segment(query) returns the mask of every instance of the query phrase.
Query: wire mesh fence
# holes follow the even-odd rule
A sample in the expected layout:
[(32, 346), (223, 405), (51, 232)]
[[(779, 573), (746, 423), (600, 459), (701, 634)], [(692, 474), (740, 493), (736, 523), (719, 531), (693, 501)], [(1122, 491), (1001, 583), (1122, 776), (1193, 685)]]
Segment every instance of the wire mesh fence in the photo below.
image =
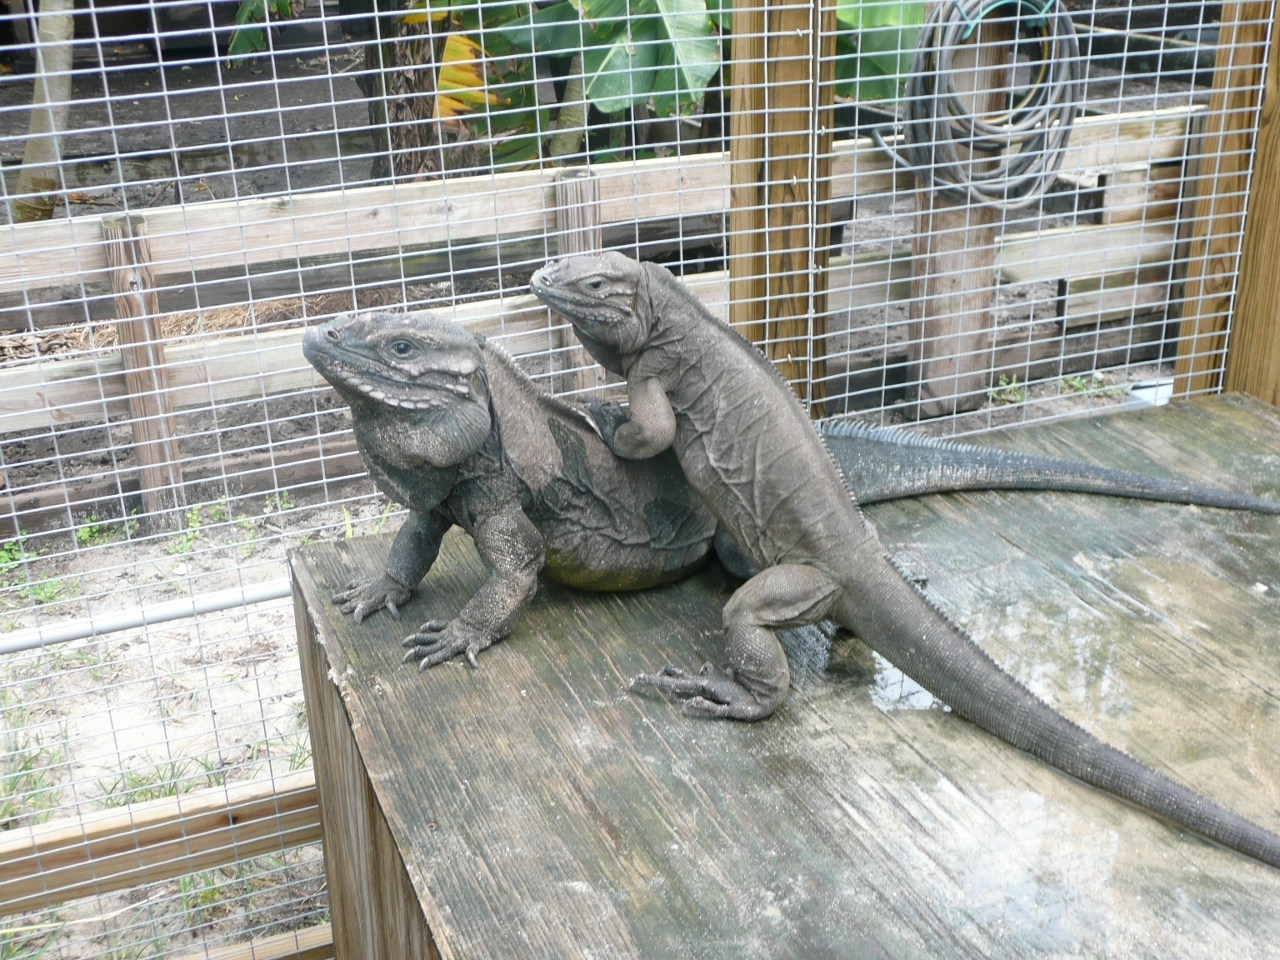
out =
[[(290, 544), (394, 529), (399, 515), (364, 475), (344, 409), (301, 356), (300, 327), (354, 309), (435, 309), (504, 345), (548, 391), (590, 397), (607, 384), (563, 323), (528, 295), (528, 275), (550, 257), (608, 247), (667, 263), (724, 318), (743, 322), (819, 416), (855, 416), (953, 434), (1102, 409), (1119, 409), (1217, 389), (1274, 6), (1269, 2), (1007, 4), (985, 14), (966, 4), (950, 37), (922, 28), (931, 5), (907, 0), (752, 6), (695, 0), (221, 2), (88, 4), (27, 0), (0, 17), (0, 184), (0, 472), (0, 708), (5, 742), (0, 780), (0, 955), (20, 957), (201, 956), (235, 942), (270, 939), (326, 921), (322, 871), (284, 557)], [(100, 845), (129, 825), (186, 823), (208, 804), (257, 804), (264, 825), (252, 837), (177, 830), (148, 862), (110, 866)], [(990, 178), (1014, 154), (1038, 177), (1021, 193)], [(939, 111), (975, 113), (990, 127), (945, 134)], [(1025, 122), (1035, 134), (1012, 145), (996, 130)], [(956, 180), (985, 183), (988, 205), (972, 202)]]

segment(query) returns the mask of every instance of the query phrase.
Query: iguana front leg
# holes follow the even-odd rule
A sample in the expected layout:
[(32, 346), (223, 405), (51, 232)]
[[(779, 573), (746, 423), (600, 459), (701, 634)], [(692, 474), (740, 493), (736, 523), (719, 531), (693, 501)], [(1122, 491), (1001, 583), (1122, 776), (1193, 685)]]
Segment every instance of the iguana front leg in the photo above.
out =
[(630, 681), (632, 690), (652, 687), (687, 699), (683, 708), (685, 713), (750, 721), (770, 716), (785, 699), (789, 686), (789, 668), (784, 651), (773, 629), (796, 627), (817, 622), (827, 615), (840, 591), (839, 585), (813, 566), (794, 564), (773, 566), (745, 582), (730, 599), (723, 611), (729, 667), (720, 671), (708, 662), (697, 675), (669, 665), (656, 674), (641, 674)]
[(481, 520), (471, 532), (481, 558), (490, 569), (489, 577), (451, 621), (435, 620), (424, 623), (418, 632), (405, 639), (403, 645), (410, 648), (403, 661), (419, 661), (423, 670), (464, 653), (473, 667), (477, 665), (477, 654), (508, 634), (521, 610), (535, 596), (538, 574), (544, 564), (544, 541), (538, 530), (518, 506), (512, 505), (504, 510)]
[(596, 417), (605, 441), (618, 456), (634, 460), (650, 458), (669, 448), (674, 440), (676, 425), (674, 413), (661, 381), (651, 378), (628, 382), (629, 418), (613, 427), (606, 418)]
[(411, 511), (394, 539), (384, 573), (372, 579), (359, 579), (349, 582), (345, 590), (333, 596), (333, 602), (340, 604), (342, 613), (351, 613), (357, 623), (384, 606), (394, 619), (400, 619), (398, 607), (408, 598), (414, 588), (429, 571), (437, 558), (443, 536), (452, 523), (435, 511), (427, 512)]

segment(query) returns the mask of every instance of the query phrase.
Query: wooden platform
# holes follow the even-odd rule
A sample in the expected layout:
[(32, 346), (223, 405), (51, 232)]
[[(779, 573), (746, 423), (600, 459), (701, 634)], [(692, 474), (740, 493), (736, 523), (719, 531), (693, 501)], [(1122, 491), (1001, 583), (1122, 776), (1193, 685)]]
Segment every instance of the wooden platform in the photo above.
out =
[[(482, 569), (467, 539), (454, 535), (401, 624), (380, 613), (360, 627), (339, 616), (327, 596), (356, 574), (380, 569), (389, 542), (376, 538), (308, 545), (293, 556), (300, 641), (323, 814), (334, 930), (340, 958), (479, 957), (1274, 957), (1280, 949), (1280, 872), (1210, 845), (1063, 776), (937, 708), (855, 640), (790, 639), (795, 690), (780, 714), (756, 726), (686, 719), (666, 700), (629, 695), (626, 678), (667, 662), (693, 666), (718, 657), (719, 608), (732, 586), (717, 566), (683, 584), (636, 595), (587, 595), (547, 583), (512, 637), (481, 656), (479, 671), (455, 662), (424, 673), (400, 665), (400, 639), (422, 619), (449, 616), (482, 579)], [(1275, 830), (1280, 818), (1280, 518), (1092, 497), (1039, 494), (977, 494), (927, 499), (870, 511), (884, 538), (929, 580), (928, 592), (990, 652), (1060, 710), (1113, 743)], [(989, 437), (984, 442), (1188, 477), (1280, 498), (1280, 411), (1231, 396), (1135, 414), (1067, 422)]]

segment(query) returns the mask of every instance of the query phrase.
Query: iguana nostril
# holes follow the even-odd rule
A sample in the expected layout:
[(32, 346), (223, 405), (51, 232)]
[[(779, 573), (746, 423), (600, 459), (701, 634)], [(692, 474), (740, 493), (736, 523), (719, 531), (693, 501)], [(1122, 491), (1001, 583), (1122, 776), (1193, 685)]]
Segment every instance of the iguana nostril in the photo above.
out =
[(337, 343), (341, 341), (341, 334), (334, 328), (331, 327), (325, 330), (325, 335), (328, 340), (332, 342)]

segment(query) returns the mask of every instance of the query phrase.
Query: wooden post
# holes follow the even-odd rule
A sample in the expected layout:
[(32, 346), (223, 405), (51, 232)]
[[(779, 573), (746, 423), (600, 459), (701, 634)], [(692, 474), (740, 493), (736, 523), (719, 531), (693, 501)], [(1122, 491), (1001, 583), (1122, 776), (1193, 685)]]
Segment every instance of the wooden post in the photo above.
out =
[(295, 621), (309, 730), (314, 747), (314, 765), (324, 842), (324, 854), (335, 957), (342, 960), (441, 960), (417, 895), (360, 756), (349, 716), (326, 655), (324, 638), (319, 636), (303, 593), (295, 580), (294, 601)]
[[(984, 403), (991, 369), (994, 319), (991, 304), (996, 279), (995, 262), (1000, 210), (969, 202), (955, 205), (922, 188), (917, 197), (916, 231), (913, 240), (913, 274), (910, 313), (909, 360), (917, 387), (917, 403), (906, 411), (919, 418), (936, 417), (976, 409)], [(1008, 103), (1011, 26), (997, 18), (982, 21), (953, 59), (954, 75), (936, 80), (940, 84), (951, 79), (967, 109), (976, 116), (1003, 113)]]
[[(599, 178), (586, 167), (558, 170), (555, 183), (556, 221), (556, 239), (558, 256), (567, 256), (602, 252), (603, 246)], [(565, 323), (556, 338), (561, 370), (566, 371), (559, 389), (578, 393), (600, 387), (600, 382), (589, 357)]]
[(749, 0), (734, 6), (732, 38), (730, 160), (731, 207), (729, 221), (730, 322), (747, 338), (761, 347), (806, 402), (816, 406), (823, 398), (822, 357), (826, 307), (826, 271), (830, 256), (829, 196), (831, 162), (835, 8), (834, 0)]
[(152, 529), (175, 529), (181, 526), (185, 497), (163, 347), (156, 328), (159, 311), (145, 221), (142, 217), (119, 216), (102, 219), (102, 229), (118, 318), (117, 328), (125, 374), (144, 511), (143, 524)]
[(1280, 206), (1280, 5), (1277, 6), (1271, 41), (1262, 109), (1255, 144), (1254, 164), (1231, 332), (1226, 361), (1225, 389), (1243, 391), (1274, 406), (1280, 406), (1280, 217), (1276, 216)]
[[(1174, 390), (1177, 395), (1217, 390), (1235, 287), (1250, 165), (1254, 143), (1252, 129), (1267, 52), (1266, 43), (1272, 8), (1271, 0), (1228, 0), (1224, 3), (1217, 62), (1199, 158), (1189, 258), (1187, 264)], [(1273, 221), (1256, 225), (1255, 231), (1275, 231), (1274, 212), (1257, 206), (1255, 218)], [(1257, 265), (1274, 276), (1267, 279), (1275, 290), (1275, 260)], [(1261, 196), (1277, 197), (1273, 184), (1260, 184)], [(1258, 310), (1274, 310), (1275, 300), (1256, 304)], [(1264, 336), (1265, 325), (1248, 334), (1251, 338)], [(1265, 288), (1250, 293), (1251, 297), (1265, 296)], [(1275, 40), (1272, 41), (1272, 62), (1275, 66)]]

